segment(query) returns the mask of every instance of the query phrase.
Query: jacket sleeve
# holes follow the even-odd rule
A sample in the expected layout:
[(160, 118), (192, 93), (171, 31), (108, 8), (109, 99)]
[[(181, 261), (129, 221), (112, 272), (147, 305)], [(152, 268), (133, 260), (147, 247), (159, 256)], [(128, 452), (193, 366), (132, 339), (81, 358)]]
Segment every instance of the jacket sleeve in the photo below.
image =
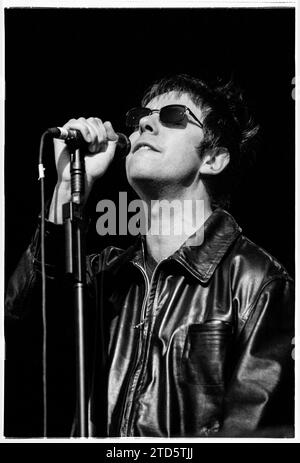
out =
[[(40, 253), (40, 232), (38, 228), (30, 245), (21, 258), (16, 270), (9, 280), (5, 304), (5, 334), (6, 350), (5, 373), (5, 423), (4, 432), (7, 437), (38, 437), (43, 435), (43, 410), (42, 355), (43, 349), (42, 296)], [(63, 226), (46, 222), (45, 240), (46, 262), (46, 307), (47, 329), (47, 387), (48, 437), (65, 437), (70, 436), (75, 406), (75, 348), (72, 295), (70, 285), (64, 274), (64, 231)], [(93, 316), (93, 298), (90, 294), (87, 306), (88, 315)], [(88, 325), (88, 338), (91, 339), (89, 331)]]
[(294, 313), (293, 282), (287, 277), (279, 276), (264, 284), (247, 317), (238, 342), (234, 349), (239, 355), (234, 352), (235, 359), (233, 372), (231, 374), (225, 400), (225, 409), (222, 432), (223, 436), (254, 437), (293, 437), (294, 409), (294, 364), (292, 355), (294, 331)]

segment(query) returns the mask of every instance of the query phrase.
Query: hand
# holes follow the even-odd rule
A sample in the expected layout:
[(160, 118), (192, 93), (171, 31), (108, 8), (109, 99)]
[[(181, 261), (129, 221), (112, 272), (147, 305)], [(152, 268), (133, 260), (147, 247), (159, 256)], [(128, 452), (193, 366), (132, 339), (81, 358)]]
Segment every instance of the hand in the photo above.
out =
[[(85, 201), (87, 198), (95, 180), (103, 175), (112, 161), (115, 153), (118, 136), (115, 132), (110, 122), (103, 122), (98, 118), (90, 118), (86, 119), (82, 117), (78, 119), (72, 119), (65, 124), (62, 128), (79, 130), (87, 143), (87, 151), (83, 153), (85, 156), (85, 174), (86, 178), (85, 185)], [(55, 158), (58, 180), (52, 200), (49, 213), (49, 220), (58, 224), (62, 223), (62, 204), (69, 202), (71, 197), (70, 176), (70, 151), (67, 145), (64, 141), (55, 139), (54, 144)]]
[[(78, 119), (72, 119), (65, 124), (62, 128), (79, 130), (87, 143), (87, 151), (83, 153), (85, 156), (86, 185), (89, 192), (95, 180), (104, 174), (113, 159), (116, 147), (118, 137), (109, 121), (103, 123), (99, 118), (91, 118), (86, 119), (82, 117)], [(68, 146), (64, 141), (55, 139), (54, 141), (55, 159), (59, 183), (70, 183), (70, 152)]]

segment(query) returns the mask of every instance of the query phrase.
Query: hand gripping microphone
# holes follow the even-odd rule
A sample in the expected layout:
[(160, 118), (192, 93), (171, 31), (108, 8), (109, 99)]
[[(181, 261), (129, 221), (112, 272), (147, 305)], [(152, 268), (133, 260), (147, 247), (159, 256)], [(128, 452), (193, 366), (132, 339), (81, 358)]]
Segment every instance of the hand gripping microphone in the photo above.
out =
[[(64, 140), (68, 146), (74, 150), (86, 147), (88, 144), (84, 138), (79, 130), (73, 129), (67, 129), (59, 127), (54, 127), (47, 130), (47, 134), (55, 138)], [(116, 157), (121, 159), (127, 156), (131, 148), (131, 144), (129, 140), (126, 135), (117, 132), (118, 137), (116, 149)]]

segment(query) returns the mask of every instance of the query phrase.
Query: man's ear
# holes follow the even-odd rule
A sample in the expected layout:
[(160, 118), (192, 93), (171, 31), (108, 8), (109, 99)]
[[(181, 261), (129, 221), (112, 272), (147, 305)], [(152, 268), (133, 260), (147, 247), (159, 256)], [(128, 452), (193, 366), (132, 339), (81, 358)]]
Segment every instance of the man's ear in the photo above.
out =
[(223, 171), (230, 161), (230, 155), (227, 148), (219, 147), (212, 150), (207, 154), (204, 155), (201, 166), (200, 165), (199, 173), (203, 175), (216, 175)]

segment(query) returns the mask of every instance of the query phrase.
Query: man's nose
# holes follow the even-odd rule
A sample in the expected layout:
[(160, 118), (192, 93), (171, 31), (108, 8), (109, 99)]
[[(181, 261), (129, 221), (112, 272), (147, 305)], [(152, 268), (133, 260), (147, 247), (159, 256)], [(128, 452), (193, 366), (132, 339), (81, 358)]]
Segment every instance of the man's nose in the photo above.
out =
[(139, 124), (140, 132), (142, 133), (146, 131), (153, 132), (151, 133), (156, 133), (158, 130), (159, 119), (159, 115), (155, 113), (153, 113), (148, 115), (141, 118)]

